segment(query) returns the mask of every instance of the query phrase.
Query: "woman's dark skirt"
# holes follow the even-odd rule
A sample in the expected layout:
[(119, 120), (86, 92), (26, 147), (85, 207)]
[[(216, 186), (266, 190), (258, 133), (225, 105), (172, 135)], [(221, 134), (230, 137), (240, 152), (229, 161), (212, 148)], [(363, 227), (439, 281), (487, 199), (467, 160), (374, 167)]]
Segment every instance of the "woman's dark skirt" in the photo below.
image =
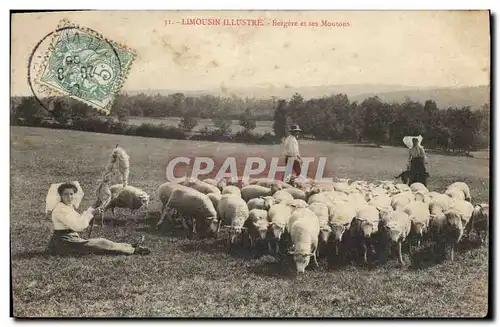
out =
[(416, 157), (411, 160), (410, 171), (409, 185), (413, 184), (411, 183), (419, 182), (426, 186), (427, 186), (427, 180), (428, 174), (426, 170), (423, 157)]

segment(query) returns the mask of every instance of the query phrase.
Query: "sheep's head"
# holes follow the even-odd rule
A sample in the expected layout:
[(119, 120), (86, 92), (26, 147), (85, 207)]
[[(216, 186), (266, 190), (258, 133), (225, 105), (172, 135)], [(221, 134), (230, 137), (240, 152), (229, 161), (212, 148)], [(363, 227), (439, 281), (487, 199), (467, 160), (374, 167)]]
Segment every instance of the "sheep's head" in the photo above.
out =
[(334, 239), (336, 242), (340, 242), (345, 232), (349, 227), (350, 224), (348, 223), (346, 224), (332, 224), (331, 227)]
[(275, 203), (275, 199), (271, 196), (262, 196), (264, 197), (260, 197), (264, 202), (264, 208), (265, 210), (269, 210)]
[(227, 182), (225, 178), (223, 178), (217, 183), (217, 187), (218, 187), (221, 192), (226, 185), (227, 187)]
[(330, 236), (332, 232), (332, 229), (329, 227), (331, 226), (325, 226), (320, 229), (319, 240), (319, 241), (323, 243), (327, 243)]
[(270, 238), (273, 239), (279, 240), (281, 236), (284, 231), (284, 227), (278, 225), (278, 224), (272, 222), (270, 223), (269, 224), (268, 229)]
[(270, 188), (271, 192), (271, 194), (273, 194), (282, 189), (282, 186), (277, 184), (272, 184)]
[(297, 273), (304, 273), (305, 269), (308, 265), (310, 261), (310, 259), (313, 254), (311, 253), (306, 253), (298, 252), (294, 250), (292, 250), (287, 253), (293, 256), (296, 266)]
[(313, 186), (305, 192), (306, 196), (306, 199), (309, 199), (312, 195), (317, 194), (321, 192), (320, 188), (316, 186)]
[(414, 233), (415, 234), (421, 236), (423, 235), (426, 230), (426, 227), (424, 223), (422, 222), (418, 222), (412, 221), (411, 228)]
[(360, 228), (361, 226), (362, 235), (366, 238), (370, 238), (372, 234), (376, 232), (378, 230), (374, 227), (376, 227), (373, 223), (366, 221), (362, 221)]
[(205, 229), (205, 233), (207, 233), (209, 235), (215, 235), (217, 232), (219, 221), (217, 218), (218, 217), (207, 217), (205, 221), (206, 224)]
[(478, 204), (474, 206), (474, 210), (472, 214), (472, 219), (476, 222), (488, 222), (489, 220), (489, 204)]
[(229, 237), (231, 244), (234, 244), (241, 240), (242, 230), (246, 228), (243, 227), (231, 226), (229, 229)]
[(463, 225), (461, 217), (459, 213), (455, 211), (452, 210), (445, 213), (446, 218), (446, 222), (448, 233), (447, 231), (447, 236), (450, 237), (457, 242), (461, 239), (463, 232)]
[(145, 194), (141, 194), (139, 197), (141, 204), (142, 207), (146, 207), (146, 208), (148, 207), (150, 198), (148, 194), (144, 193)]

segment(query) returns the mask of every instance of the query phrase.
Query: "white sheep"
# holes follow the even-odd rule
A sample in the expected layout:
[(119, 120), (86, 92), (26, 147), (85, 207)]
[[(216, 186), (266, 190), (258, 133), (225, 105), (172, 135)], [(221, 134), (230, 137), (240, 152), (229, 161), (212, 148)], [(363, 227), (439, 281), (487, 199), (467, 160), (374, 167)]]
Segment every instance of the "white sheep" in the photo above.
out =
[(328, 222), (333, 234), (333, 239), (337, 256), (339, 253), (339, 245), (342, 241), (345, 232), (350, 230), (351, 224), (356, 215), (357, 210), (351, 203), (347, 202), (336, 202), (329, 206), (329, 222)]
[(410, 185), (410, 189), (412, 192), (423, 191), (427, 193), (428, 192), (429, 192), (426, 186), (423, 184), (419, 182), (415, 182)]
[(317, 268), (319, 265), (317, 259), (318, 237), (319, 237), (320, 227), (318, 218), (309, 208), (300, 208), (295, 210), (289, 220), (288, 228), (292, 247), (292, 251), (287, 252), (293, 256), (298, 274), (299, 273), (304, 273), (305, 269), (308, 265), (312, 256), (313, 262)]
[(404, 211), (398, 210), (393, 211), (391, 207), (388, 211), (385, 211), (385, 216), (381, 221), (381, 231), (383, 236), (392, 244), (397, 245), (398, 254), (398, 258), (401, 264), (404, 264), (402, 253), (402, 244), (408, 236), (411, 230), (411, 220), (408, 214), (407, 215)]
[(262, 196), (271, 196), (276, 192), (280, 190), (280, 187), (276, 185), (272, 185), (270, 188), (258, 185), (248, 185), (250, 186), (243, 187), (241, 190), (241, 196), (247, 203), (250, 199), (257, 198), (258, 198)]
[(284, 188), (283, 191), (285, 191), (291, 194), (294, 199), (300, 199), (305, 201), (307, 200), (307, 196), (306, 192), (310, 190), (311, 189), (306, 189), (306, 191), (303, 190), (298, 188), (292, 187), (288, 187), (290, 188)]
[(292, 195), (284, 190), (280, 190), (273, 194), (273, 196), (275, 203), (278, 203), (294, 199)]
[(182, 217), (181, 221), (185, 229), (189, 234), (189, 228), (186, 223), (185, 219), (191, 220), (192, 226), (192, 236), (200, 229), (202, 232), (202, 236), (209, 235), (216, 235), (218, 230), (219, 222), (217, 218), (217, 212), (212, 202), (208, 196), (194, 189), (187, 187), (177, 187), (171, 192), (168, 200), (164, 207), (161, 217), (157, 224), (157, 228), (159, 228), (168, 214), (169, 220), (172, 221), (172, 218), (169, 214), (169, 209), (174, 209), (183, 216)]
[(156, 193), (162, 204), (162, 210), (161, 210), (163, 213), (163, 209), (169, 198), (173, 190), (177, 188), (186, 188), (186, 186), (181, 185), (181, 184), (169, 182), (168, 182), (161, 184), (158, 188)]
[(405, 207), (403, 211), (409, 215), (412, 222), (412, 231), (417, 241), (417, 246), (419, 246), (424, 235), (428, 229), (430, 217), (429, 205), (425, 203), (418, 201), (413, 201)]
[(206, 183), (212, 185), (216, 187), (219, 187), (219, 182), (221, 182), (214, 179), (210, 178), (202, 179), (204, 180), (202, 181)]
[(467, 184), (463, 182), (455, 182), (448, 186), (445, 192), (445, 194), (453, 198), (455, 198), (461, 200), (471, 201), (471, 197), (469, 188)]
[(489, 203), (482, 203), (474, 206), (474, 209), (471, 217), (466, 229), (468, 236), (473, 229), (478, 235), (482, 244), (486, 243), (486, 238), (488, 237), (489, 225)]
[(378, 227), (380, 219), (378, 210), (375, 206), (367, 204), (368, 205), (363, 206), (357, 210), (355, 218), (352, 221), (350, 227), (350, 235), (355, 239), (360, 240), (363, 248), (363, 257), (365, 264), (367, 261), (368, 243), (372, 236), (378, 232)]
[(180, 183), (180, 184), (194, 189), (199, 191), (200, 192), (205, 194), (212, 193), (221, 193), (220, 189), (216, 186), (210, 184), (198, 179), (194, 178), (190, 178), (186, 180)]
[(269, 230), (268, 236), (269, 238), (269, 247), (270, 253), (273, 253), (273, 247), (276, 254), (278, 254), (280, 250), (279, 247), (279, 242), (282, 236), (286, 229), (286, 226), (292, 213), (295, 208), (289, 205), (285, 202), (281, 202), (283, 203), (276, 204), (271, 207), (268, 212)]
[(208, 193), (207, 195), (212, 202), (214, 206), (214, 208), (217, 208), (219, 202), (222, 195), (221, 193)]
[(250, 242), (250, 247), (255, 248), (256, 241), (262, 240), (266, 240), (266, 236), (268, 231), (268, 227), (269, 223), (268, 218), (268, 213), (266, 210), (258, 209), (253, 209), (249, 211), (249, 217), (245, 223), (244, 227), (246, 227)]
[(407, 184), (399, 183), (395, 185), (396, 189), (397, 189), (401, 192), (411, 191), (411, 189)]
[(279, 189), (283, 189), (288, 188), (293, 186), (281, 180), (270, 179), (268, 178), (258, 178), (250, 181), (249, 185), (256, 185), (263, 186), (269, 188), (270, 188), (274, 185), (279, 187)]
[(294, 208), (304, 208), (309, 207), (309, 204), (305, 201), (301, 199), (291, 199), (293, 200), (288, 200), (284, 202)]
[(271, 196), (263, 196), (256, 198), (250, 199), (247, 203), (249, 210), (256, 209), (269, 210), (270, 207), (275, 204), (274, 202), (274, 198)]
[(330, 235), (332, 230), (329, 224), (329, 207), (325, 204), (320, 202), (316, 202), (308, 206), (311, 211), (315, 213), (318, 218), (320, 226), (319, 242), (323, 244), (327, 244)]
[(244, 228), (243, 226), (249, 215), (249, 212), (247, 204), (242, 198), (236, 195), (232, 194), (224, 194), (219, 201), (217, 209), (218, 216), (220, 220), (219, 225), (224, 223), (224, 228), (229, 228), (229, 236), (228, 243), (229, 249), (237, 242), (240, 237), (240, 241), (242, 241), (241, 237), (242, 231)]
[(411, 202), (415, 199), (415, 197), (413, 193), (409, 191), (406, 191), (392, 196), (391, 201), (391, 206), (392, 206), (394, 210), (402, 210)]
[(114, 210), (116, 207), (123, 208), (129, 208), (132, 212), (141, 208), (147, 208), (149, 203), (150, 198), (148, 194), (144, 191), (136, 187), (129, 185), (123, 187), (123, 184), (114, 184), (109, 189), (111, 193), (111, 199), (108, 203), (103, 210), (104, 211), (111, 209), (114, 215)]
[(386, 207), (391, 206), (391, 200), (392, 200), (390, 196), (386, 194), (381, 194), (371, 198), (368, 204), (373, 206), (376, 208)]
[(231, 185), (227, 185), (222, 188), (222, 195), (229, 194), (233, 194), (238, 196), (241, 197), (241, 191), (237, 186)]
[(450, 202), (450, 207), (445, 212), (445, 217), (441, 228), (442, 232), (439, 236), (441, 239), (439, 244), (446, 246), (451, 244), (451, 255), (450, 257), (453, 262), (454, 258), (454, 251), (456, 244), (458, 244), (462, 238), (465, 228), (471, 217), (475, 207), (470, 202), (463, 200), (455, 200)]

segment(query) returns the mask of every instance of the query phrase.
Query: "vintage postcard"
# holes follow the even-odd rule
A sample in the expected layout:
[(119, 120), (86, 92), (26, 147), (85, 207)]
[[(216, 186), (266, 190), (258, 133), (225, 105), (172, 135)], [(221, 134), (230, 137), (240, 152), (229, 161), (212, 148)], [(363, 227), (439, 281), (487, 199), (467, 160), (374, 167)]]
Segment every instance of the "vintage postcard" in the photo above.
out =
[(490, 264), (490, 72), (491, 66), (490, 11), (101, 11), (11, 12), (10, 193), (10, 232), (12, 316), (19, 318), (64, 317), (143, 317), (404, 318), (488, 317), (492, 314), (488, 295)]

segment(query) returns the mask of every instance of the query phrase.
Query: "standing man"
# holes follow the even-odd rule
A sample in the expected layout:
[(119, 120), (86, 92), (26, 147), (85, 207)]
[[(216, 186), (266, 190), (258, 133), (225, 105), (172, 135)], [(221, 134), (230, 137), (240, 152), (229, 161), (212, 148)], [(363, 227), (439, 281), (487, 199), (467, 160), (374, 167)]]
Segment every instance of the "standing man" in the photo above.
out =
[(287, 166), (290, 160), (294, 160), (292, 170), (292, 174), (286, 170), (283, 181), (288, 182), (289, 179), (292, 184), (296, 177), (300, 175), (301, 171), (301, 164), (302, 160), (300, 156), (298, 141), (299, 133), (302, 132), (298, 125), (292, 125), (288, 131), (290, 135), (284, 140), (284, 149), (283, 153), (285, 157), (285, 163)]

